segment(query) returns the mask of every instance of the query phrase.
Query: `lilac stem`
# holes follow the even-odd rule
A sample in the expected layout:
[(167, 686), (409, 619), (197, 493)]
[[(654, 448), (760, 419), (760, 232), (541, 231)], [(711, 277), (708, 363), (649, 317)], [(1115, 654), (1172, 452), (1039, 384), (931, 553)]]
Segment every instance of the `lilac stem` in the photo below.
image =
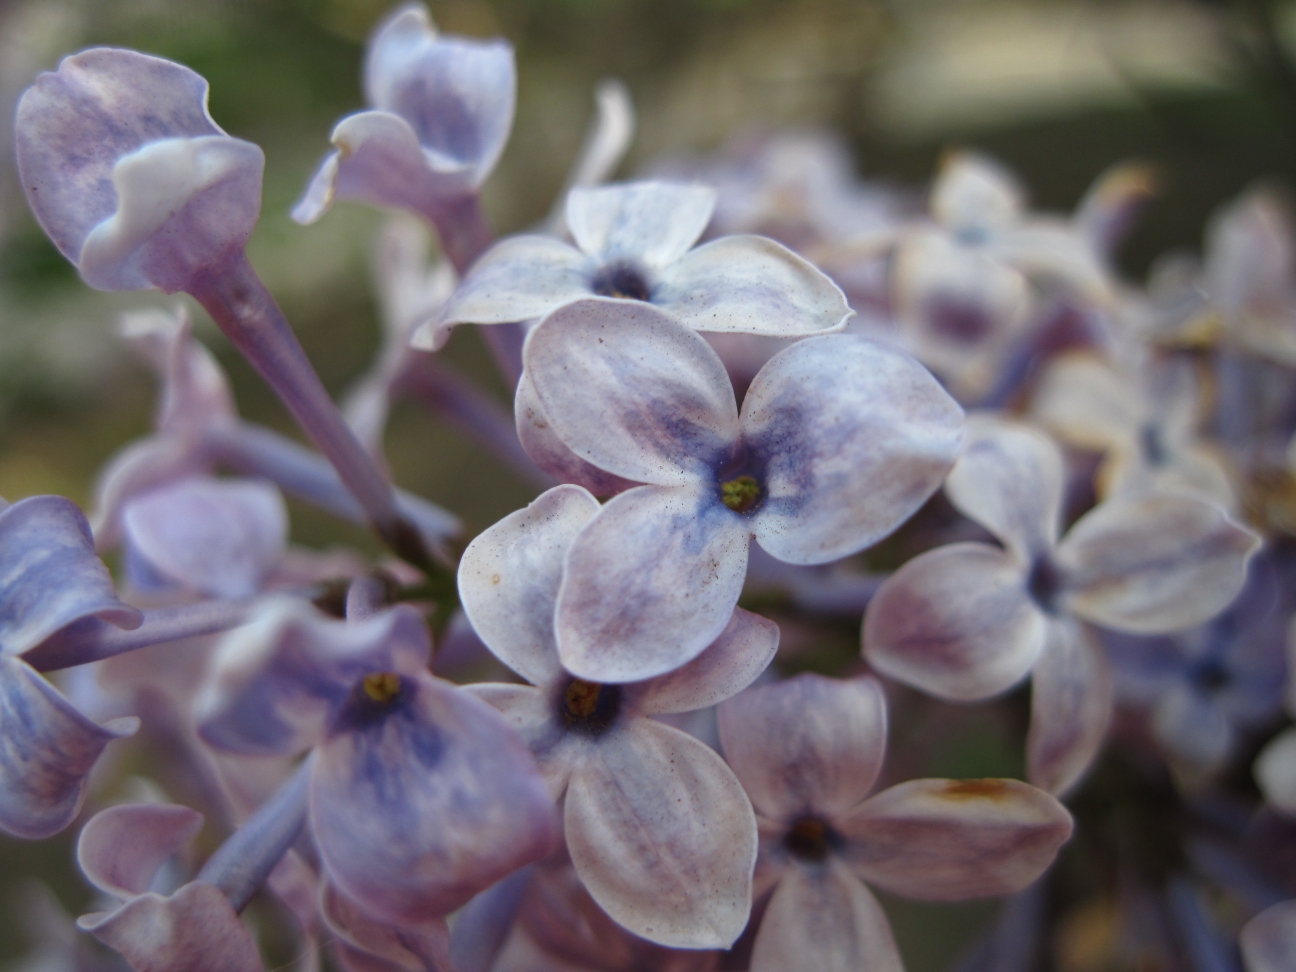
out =
[(62, 629), (25, 655), (24, 660), (39, 671), (48, 672), (87, 664), (153, 645), (188, 638), (219, 633), (243, 624), (251, 614), (259, 598), (217, 600), (145, 611), (143, 623), (136, 629), (127, 631), (97, 618), (85, 618)]
[(226, 895), (235, 911), (241, 911), (295, 841), (306, 820), (310, 777), (313, 759), (309, 756), (294, 772), (292, 776), (231, 835), (205, 863), (194, 880), (214, 885)]

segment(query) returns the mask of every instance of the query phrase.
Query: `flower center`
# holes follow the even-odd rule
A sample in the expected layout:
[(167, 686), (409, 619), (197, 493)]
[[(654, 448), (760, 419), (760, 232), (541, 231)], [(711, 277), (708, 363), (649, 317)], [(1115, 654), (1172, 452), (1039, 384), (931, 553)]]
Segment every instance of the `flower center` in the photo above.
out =
[(784, 847), (796, 857), (813, 862), (822, 862), (826, 857), (837, 837), (823, 820), (813, 817), (806, 817), (796, 822), (786, 833), (783, 840)]
[(393, 672), (380, 672), (370, 674), (365, 676), (362, 683), (363, 692), (372, 701), (379, 704), (387, 704), (399, 694), (401, 686), (400, 676)]
[(599, 735), (610, 727), (619, 713), (621, 702), (621, 688), (616, 685), (606, 685), (574, 678), (567, 686), (561, 698), (560, 709), (561, 720), (568, 729), (592, 735)]
[(763, 497), (761, 486), (753, 476), (745, 474), (721, 483), (721, 499), (723, 504), (732, 511), (739, 513), (744, 513), (749, 511), (757, 505)]
[(1047, 555), (1042, 555), (1035, 560), (1028, 579), (1027, 587), (1032, 598), (1043, 611), (1050, 614), (1059, 614), (1059, 600), (1063, 586), (1063, 576)]
[(648, 301), (650, 296), (650, 288), (642, 273), (635, 267), (627, 263), (619, 262), (606, 265), (599, 270), (591, 282), (591, 287), (594, 293), (600, 296), (644, 301)]
[(1169, 457), (1165, 444), (1159, 428), (1151, 423), (1146, 423), (1139, 431), (1139, 441), (1144, 457), (1150, 466), (1161, 466), (1167, 464)]

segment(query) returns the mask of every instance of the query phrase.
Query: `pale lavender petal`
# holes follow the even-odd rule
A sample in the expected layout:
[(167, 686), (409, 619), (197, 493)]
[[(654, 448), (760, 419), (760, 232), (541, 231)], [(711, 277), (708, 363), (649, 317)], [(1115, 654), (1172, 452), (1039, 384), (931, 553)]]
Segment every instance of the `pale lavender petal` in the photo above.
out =
[(390, 964), (382, 968), (436, 972), (453, 972), (449, 954), (449, 930), (444, 919), (434, 918), (424, 922), (398, 926), (377, 920), (330, 883), (325, 882), (319, 896), (319, 915), (325, 926), (344, 943), (367, 956)]
[(1290, 815), (1296, 816), (1296, 729), (1288, 729), (1269, 742), (1259, 755), (1253, 767), (1253, 775), (1267, 803)]
[(1046, 643), (1033, 672), (1031, 721), (1027, 741), (1027, 778), (1036, 785), (1054, 794), (1063, 794), (1079, 780), (1101, 748), (1112, 716), (1113, 698), (1112, 677), (1104, 654), (1091, 635), (1071, 619), (1050, 620)]
[(333, 734), (317, 749), (310, 799), (311, 822), (326, 870), (338, 887), (379, 919), (397, 924), (417, 923), (449, 913), (506, 874), (549, 853), (559, 835), (552, 800), (520, 740), (485, 702), (428, 675), (401, 676), (401, 688), (388, 709), (365, 717), (363, 704), (351, 718), (344, 712)]
[[(546, 236), (524, 235), (503, 239), (480, 257), (446, 303), (439, 316), (438, 326), (462, 323), (491, 324), (538, 319), (561, 305), (593, 294), (590, 281), (595, 268), (591, 259), (564, 242)], [(427, 346), (416, 334), (415, 346)]]
[(1032, 883), (1048, 868), (1072, 831), (1072, 817), (1054, 797), (1039, 789), (1012, 779), (924, 780), (905, 782), (869, 798), (841, 826), (847, 841), (846, 855), (860, 878), (891, 893), (928, 900), (956, 900), (1013, 893)]
[(1254, 918), (1243, 927), (1239, 941), (1247, 972), (1287, 972), (1296, 967), (1296, 901), (1286, 901), (1270, 907)]
[(1139, 428), (1149, 417), (1147, 404), (1134, 381), (1092, 351), (1074, 351), (1059, 356), (1050, 362), (1034, 393), (1032, 407), (1033, 416), (1052, 432), (1071, 444), (1094, 451), (1105, 451), (1128, 444), (1138, 433)]
[(581, 758), (583, 740), (570, 733), (557, 717), (558, 711), (554, 687), (539, 688), (511, 683), (486, 683), (467, 684), (464, 689), (489, 704), (518, 736), (536, 760), (539, 771), (556, 804), (561, 799), (573, 768)]
[(1260, 545), (1260, 538), (1213, 504), (1183, 494), (1146, 494), (1113, 497), (1089, 512), (1072, 527), (1057, 549), (1056, 559), (1066, 584), (1065, 603), (1070, 610), (1094, 623), (1135, 633), (1157, 633), (1185, 628), (1208, 619), (1226, 607), (1239, 592), (1245, 580), (1247, 564)]
[(885, 913), (868, 889), (839, 860), (831, 859), (819, 868), (792, 867), (779, 883), (756, 936), (751, 959), (751, 972), (787, 972), (794, 969), (812, 969), (818, 972), (903, 972), (903, 966)]
[(865, 798), (876, 780), (885, 755), (887, 728), (886, 702), (879, 683), (871, 678), (836, 680), (805, 673), (782, 683), (752, 688), (722, 703), (717, 711), (723, 752), (761, 816), (785, 824), (806, 813), (843, 816)]
[(759, 236), (726, 236), (690, 251), (660, 272), (652, 286), (651, 301), (697, 331), (736, 332), (787, 337), (798, 337), (842, 329), (852, 313), (840, 288), (812, 264), (775, 241)]
[(1064, 487), (1064, 469), (1061, 453), (1050, 439), (1028, 426), (985, 415), (976, 415), (968, 418), (967, 437), (960, 455), (945, 484), (946, 495), (962, 513), (988, 529), (1026, 564), (1053, 548), (1057, 540)]
[(77, 922), (81, 927), (124, 956), (138, 972), (263, 972), (264, 968), (253, 938), (220, 890), (209, 884), (189, 883), (167, 898), (152, 892), (141, 895), (111, 913), (85, 915)]
[(673, 671), (628, 688), (627, 703), (643, 714), (681, 713), (709, 707), (733, 696), (749, 685), (766, 670), (776, 653), (779, 640), (778, 624), (736, 607), (729, 623), (717, 639), (692, 661)]
[(1008, 552), (978, 542), (943, 546), (912, 559), (884, 582), (867, 607), (863, 629), (864, 656), (879, 672), (943, 698), (964, 701), (984, 699), (1008, 689), (1030, 671), (1045, 643), (1046, 618), (1026, 591), (1027, 568)]
[(662, 268), (683, 256), (702, 234), (710, 220), (717, 193), (709, 187), (648, 181), (618, 184), (592, 188), (576, 188), (569, 193), (566, 206), (567, 225), (576, 243), (584, 253), (609, 261), (632, 261), (650, 269)]
[(1003, 262), (1019, 269), (1033, 279), (1061, 285), (1072, 293), (1091, 300), (1101, 300), (1109, 291), (1111, 279), (1093, 246), (1067, 221), (1054, 217), (1034, 217), (1005, 231), (986, 243), (987, 251)]
[(89, 881), (101, 891), (124, 900), (147, 893), (159, 868), (201, 830), (204, 818), (202, 814), (186, 806), (156, 803), (116, 805), (98, 813), (87, 822), (80, 832), (76, 852), (78, 865)]
[(16, 658), (0, 655), (0, 829), (20, 837), (37, 840), (53, 835), (73, 821), (84, 798), (88, 776), (105, 747), (113, 740), (134, 734), (139, 725), (138, 718), (116, 719), (102, 726), (83, 716), (52, 686), (27, 665)]
[(710, 476), (711, 465), (723, 460), (738, 436), (738, 415), (732, 387), (720, 358), (698, 334), (647, 303), (589, 298), (569, 304), (548, 315), (528, 336), (524, 356), (534, 391), (557, 436), (582, 459), (626, 479), (659, 485), (684, 485), (699, 476)]
[(130, 444), (114, 455), (100, 472), (95, 491), (95, 507), (91, 520), (96, 543), (103, 550), (114, 546), (121, 540), (121, 516), (124, 506), (137, 496), (181, 478), (210, 474), (212, 463), (198, 443), (186, 437), (163, 434), (151, 436)]
[(916, 360), (904, 353), (855, 335), (830, 335), (797, 342), (771, 359), (754, 379), (743, 402), (741, 426), (757, 467), (763, 469), (765, 494), (752, 519), (758, 543), (781, 560), (803, 564), (823, 563), (853, 554), (881, 540), (912, 515), (940, 485), (957, 456), (963, 433), (963, 411)]
[(1156, 703), (1151, 714), (1151, 728), (1154, 738), (1169, 756), (1175, 769), (1187, 780), (1199, 782), (1223, 768), (1237, 743), (1237, 735), (1226, 712), (1217, 699), (1206, 695), (1195, 686), (1184, 682), (1177, 682), (1167, 687)]
[(545, 492), (525, 509), (513, 513), (476, 537), (464, 551), (458, 570), (458, 584), (462, 606), (478, 635), (501, 661), (535, 685), (545, 685), (561, 673), (554, 630), (556, 602), (563, 575), (563, 562), (578, 533), (600, 510), (599, 502), (580, 486), (561, 485)]
[(946, 157), (932, 190), (930, 204), (933, 215), (951, 232), (976, 238), (1012, 225), (1019, 220), (1026, 203), (1024, 190), (1007, 168), (989, 156), (976, 152), (964, 150), (952, 153)]
[(565, 828), (568, 848), (577, 871), (593, 898), (614, 920), (633, 933), (659, 944), (684, 948), (729, 947), (745, 927), (751, 907), (751, 879), (757, 852), (756, 820), (738, 781), (715, 751), (682, 732), (649, 720), (635, 720), (613, 739), (606, 739), (572, 775), (565, 802)]
[(113, 215), (119, 206), (111, 175), (118, 160), (147, 144), (162, 139), (222, 135), (206, 110), (208, 83), (195, 72), (172, 62), (123, 49), (95, 48), (63, 59), (57, 71), (43, 73), (20, 100), (14, 129), (19, 174), (36, 218), (65, 257), (75, 264), (92, 229)]
[(556, 629), (561, 664), (575, 676), (598, 682), (630, 682), (661, 675), (691, 661), (719, 636), (728, 623), (745, 579), (750, 533), (746, 522), (719, 503), (711, 489), (644, 486), (625, 492), (608, 502), (578, 536), (569, 552), (557, 604)]
[(288, 527), (287, 511), (281, 495), (273, 485), (261, 480), (219, 480), (211, 478), (189, 478), (133, 499), (123, 510), (123, 524), (130, 548), (167, 580), (204, 595), (227, 598), (247, 597), (257, 593), (286, 550)]
[(142, 613), (118, 600), (106, 567), (96, 558), (89, 526), (80, 510), (68, 500), (57, 496), (36, 496), (14, 503), (0, 512), (0, 655), (20, 655), (76, 620), (93, 616), (130, 630), (141, 625)]

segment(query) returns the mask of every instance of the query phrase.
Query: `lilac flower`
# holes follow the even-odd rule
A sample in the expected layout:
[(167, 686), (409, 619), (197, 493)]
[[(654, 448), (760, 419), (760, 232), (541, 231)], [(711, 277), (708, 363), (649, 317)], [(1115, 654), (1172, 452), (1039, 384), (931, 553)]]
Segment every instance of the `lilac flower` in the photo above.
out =
[(866, 883), (892, 893), (930, 900), (953, 900), (1013, 893), (1027, 886), (1045, 871), (1073, 830), (1070, 815), (1050, 794), (1013, 780), (911, 780), (869, 797), (885, 756), (887, 715), (881, 688), (874, 679), (837, 681), (806, 673), (783, 683), (755, 688), (722, 703), (718, 711), (723, 752), (753, 801), (762, 837), (757, 875), (761, 890), (775, 888), (754, 943), (751, 972), (782, 972), (789, 969), (865, 969), (898, 972), (903, 967), (885, 915)]
[(796, 342), (771, 360), (751, 384), (740, 414), (720, 358), (697, 334), (654, 307), (639, 303), (584, 299), (551, 313), (528, 337), (525, 367), (555, 435), (585, 463), (641, 486), (617, 495), (581, 532), (568, 553), (555, 621), (562, 666), (580, 678), (606, 682), (634, 681), (666, 673), (696, 657), (728, 624), (746, 573), (750, 538), (778, 559), (797, 564), (825, 563), (859, 551), (887, 535), (914, 512), (940, 484), (956, 453), (962, 436), (962, 412), (926, 371), (908, 356), (862, 338), (836, 334)]
[[(1296, 817), (1296, 728), (1288, 728), (1268, 743), (1257, 758), (1253, 768), (1253, 774), (1268, 804), (1283, 813)], [(1288, 716), (1296, 720), (1296, 634), (1289, 628), (1287, 646), (1287, 675), (1284, 704)]]
[(965, 542), (937, 548), (909, 561), (884, 584), (868, 607), (863, 633), (865, 655), (880, 672), (946, 699), (971, 700), (993, 697), (1033, 671), (1032, 721), (1028, 745), (1028, 779), (1052, 792), (1063, 792), (1075, 782), (1100, 747), (1111, 713), (1111, 684), (1106, 662), (1081, 621), (1138, 634), (1162, 633), (1198, 624), (1222, 610), (1241, 590), (1248, 561), (1260, 539), (1211, 503), (1183, 494), (1145, 493), (1113, 497), (1088, 512), (1058, 541), (1063, 485), (1062, 457), (1051, 441), (1026, 426), (979, 416), (969, 423), (969, 440), (945, 487), (956, 508), (991, 531), (1004, 547)]
[(528, 754), (490, 707), (426, 672), (430, 644), (419, 613), (406, 605), (348, 622), (331, 621), (299, 601), (287, 600), (267, 607), (256, 621), (228, 635), (217, 655), (207, 694), (199, 703), (201, 736), (220, 751), (250, 755), (286, 754), (314, 748), (310, 785), (310, 821), (328, 879), (379, 921), (413, 925), (446, 914), (504, 874), (547, 853), (557, 833), (549, 798)]
[(1285, 901), (1270, 907), (1251, 920), (1241, 931), (1240, 942), (1246, 972), (1286, 972), (1296, 965), (1296, 901)]
[(578, 875), (595, 900), (617, 923), (649, 941), (680, 948), (728, 947), (747, 922), (756, 834), (750, 808), (731, 772), (710, 747), (649, 717), (704, 708), (740, 691), (766, 669), (778, 645), (776, 625), (737, 608), (718, 638), (688, 664), (668, 674), (633, 683), (592, 681), (573, 676), (561, 663), (552, 625), (566, 558), (578, 535), (599, 513), (599, 503), (582, 487), (559, 485), (480, 535), (469, 545), (460, 564), (459, 583), (464, 610), (488, 648), (532, 685), (480, 684), (470, 688), (501, 711), (526, 740), (555, 799), (564, 799), (565, 839)]

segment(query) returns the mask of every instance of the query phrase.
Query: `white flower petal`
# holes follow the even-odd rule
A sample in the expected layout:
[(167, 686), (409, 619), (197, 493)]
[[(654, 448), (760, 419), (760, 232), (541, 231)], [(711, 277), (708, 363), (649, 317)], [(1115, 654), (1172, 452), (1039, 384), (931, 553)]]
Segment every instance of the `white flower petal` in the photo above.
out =
[(1296, 815), (1296, 729), (1289, 729), (1268, 743), (1258, 756), (1253, 768), (1254, 777), (1268, 803), (1283, 812), (1292, 815)]
[(1250, 921), (1241, 931), (1240, 944), (1247, 972), (1287, 972), (1296, 967), (1296, 901), (1286, 901), (1270, 907)]
[(664, 267), (684, 255), (705, 230), (715, 205), (716, 190), (703, 186), (693, 186), (650, 181), (618, 184), (592, 188), (576, 188), (569, 193), (566, 206), (566, 221), (571, 234), (582, 251), (605, 261), (633, 261), (653, 270)]
[(1027, 777), (1034, 784), (1052, 793), (1063, 794), (1073, 786), (1088, 768), (1103, 744), (1113, 713), (1113, 681), (1104, 653), (1092, 636), (1072, 619), (1050, 620), (1044, 648), (1033, 672), (1031, 721), (1027, 741)]
[(491, 324), (539, 319), (562, 304), (593, 295), (590, 281), (594, 268), (590, 259), (564, 242), (546, 236), (524, 235), (506, 238), (497, 243), (478, 259), (442, 309), (438, 326), (462, 323)]

